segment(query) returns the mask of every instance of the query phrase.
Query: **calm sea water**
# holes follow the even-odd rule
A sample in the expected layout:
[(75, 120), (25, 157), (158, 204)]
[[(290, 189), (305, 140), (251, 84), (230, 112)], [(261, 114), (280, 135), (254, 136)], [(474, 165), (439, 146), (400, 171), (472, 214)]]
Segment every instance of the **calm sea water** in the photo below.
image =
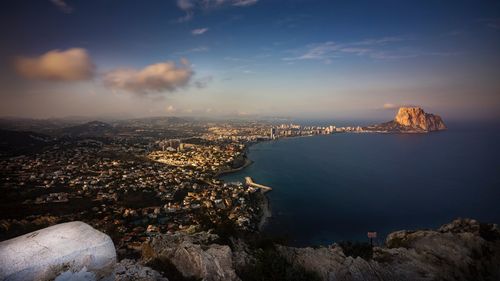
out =
[(448, 131), (420, 135), (380, 134), (344, 134), (284, 139), (256, 144), (250, 148), (249, 157), (255, 163), (242, 171), (224, 176), (225, 181), (243, 181), (243, 176), (250, 176), (257, 182), (273, 187), (273, 191), (268, 193), (273, 214), (263, 232), (287, 237), (292, 244), (297, 246), (327, 244), (342, 240), (366, 241), (366, 231), (378, 231), (381, 242), (387, 233), (400, 229), (433, 228), (459, 217), (471, 217), (487, 222), (500, 223), (500, 131), (498, 126), (483, 127), (451, 125)]

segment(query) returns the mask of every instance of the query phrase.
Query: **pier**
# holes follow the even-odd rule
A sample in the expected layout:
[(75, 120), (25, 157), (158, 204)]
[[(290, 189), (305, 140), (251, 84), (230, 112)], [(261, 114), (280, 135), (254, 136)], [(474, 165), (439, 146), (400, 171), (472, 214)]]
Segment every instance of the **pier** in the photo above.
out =
[(262, 189), (264, 191), (271, 191), (272, 189), (273, 188), (264, 185), (255, 183), (251, 177), (245, 177), (246, 184), (252, 187), (254, 187)]

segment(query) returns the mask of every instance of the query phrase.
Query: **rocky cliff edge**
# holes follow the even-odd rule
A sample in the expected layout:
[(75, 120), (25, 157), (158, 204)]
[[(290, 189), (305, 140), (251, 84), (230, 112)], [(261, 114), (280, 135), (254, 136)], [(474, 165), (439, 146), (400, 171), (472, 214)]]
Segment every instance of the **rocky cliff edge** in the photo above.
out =
[[(35, 248), (36, 255), (49, 255), (55, 258), (42, 260), (44, 266), (34, 259), (22, 259), (36, 263), (38, 267), (26, 266), (31, 274), (22, 274), (23, 278), (12, 271), (11, 267), (3, 267), (1, 271), (3, 278), (10, 280), (47, 280), (58, 276), (54, 280), (139, 280), (143, 281), (162, 280), (204, 280), (208, 281), (267, 280), (317, 280), (332, 281), (403, 280), (423, 281), (440, 280), (500, 280), (500, 230), (496, 224), (484, 224), (472, 219), (458, 219), (435, 230), (399, 231), (391, 233), (387, 238), (384, 245), (372, 248), (368, 246), (369, 254), (360, 256), (342, 244), (313, 248), (309, 247), (301, 248), (290, 247), (268, 242), (262, 243), (240, 238), (230, 238), (227, 246), (217, 235), (205, 232), (190, 235), (184, 234), (162, 234), (151, 238), (142, 244), (142, 256), (140, 260), (123, 260), (118, 263), (114, 263), (115, 255), (113, 245), (95, 240), (84, 245), (77, 245), (71, 255), (65, 254), (59, 255), (49, 249), (67, 248), (62, 240), (54, 244), (46, 243), (43, 233), (57, 240), (61, 234), (77, 237), (82, 237), (81, 233), (64, 231), (68, 226), (51, 228), (40, 230), (36, 236), (32, 233), (15, 239), (2, 242), (0, 246), (3, 264), (9, 259), (16, 260), (16, 252), (5, 248), (17, 247), (19, 239), (32, 239), (39, 236), (45, 247)], [(84, 240), (97, 236), (108, 242), (110, 238), (82, 223), (76, 223), (69, 226), (83, 229), (95, 236), (85, 235)], [(97, 254), (95, 245), (108, 245)], [(85, 255), (74, 255), (81, 252)], [(17, 254), (23, 255), (24, 251)]]
[(500, 280), (500, 232), (496, 224), (484, 224), (472, 219), (458, 219), (435, 230), (401, 231), (390, 233), (383, 246), (371, 248), (370, 257), (363, 258), (346, 252), (342, 246), (337, 244), (328, 247), (310, 248), (312, 247), (301, 248), (273, 245), (273, 255), (266, 255), (267, 249), (251, 246), (244, 240), (234, 240), (231, 246), (217, 244), (217, 235), (202, 233), (191, 235), (165, 235), (159, 236), (143, 244), (143, 263), (152, 266), (167, 263), (174, 266), (183, 277), (212, 281), (221, 280), (248, 280), (241, 273), (249, 274), (254, 277), (262, 273), (262, 267), (256, 266), (263, 255), (268, 258), (263, 263), (264, 271), (280, 266), (282, 280), (287, 280), (288, 271), (299, 272), (305, 271), (312, 274), (303, 276), (318, 276), (317, 280), (333, 281), (368, 280), (410, 280), (419, 281), (442, 280)]

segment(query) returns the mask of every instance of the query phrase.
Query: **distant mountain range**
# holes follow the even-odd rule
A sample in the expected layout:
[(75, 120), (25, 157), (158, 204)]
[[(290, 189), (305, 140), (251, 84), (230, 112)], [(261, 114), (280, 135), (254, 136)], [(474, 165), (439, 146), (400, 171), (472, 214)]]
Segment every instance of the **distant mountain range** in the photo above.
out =
[(100, 137), (111, 134), (115, 133), (116, 129), (111, 125), (103, 122), (97, 121), (93, 121), (79, 125), (64, 128), (59, 131), (61, 135), (73, 137)]
[[(40, 124), (41, 127), (34, 127), (40, 131), (44, 131), (51, 132), (46, 134), (37, 132), (20, 130), (0, 129), (0, 156), (12, 156), (36, 152), (45, 147), (55, 144), (59, 141), (74, 138), (80, 139), (85, 138), (98, 138), (108, 136), (117, 132), (117, 130), (112, 125), (98, 121), (93, 121), (83, 124), (60, 128), (48, 128)], [(13, 128), (17, 128), (14, 124)]]

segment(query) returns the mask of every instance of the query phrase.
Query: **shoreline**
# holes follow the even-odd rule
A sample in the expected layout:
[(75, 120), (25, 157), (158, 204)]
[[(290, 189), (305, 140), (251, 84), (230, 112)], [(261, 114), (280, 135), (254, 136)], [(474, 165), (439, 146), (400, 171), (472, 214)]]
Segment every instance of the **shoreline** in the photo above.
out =
[(242, 170), (254, 163), (254, 162), (246, 157), (246, 154), (244, 157), (245, 163), (239, 167), (230, 169), (222, 170), (216, 173), (215, 177), (218, 178), (223, 175), (224, 175), (237, 172)]
[[(251, 160), (246, 156), (249, 152), (251, 146), (261, 143), (266, 142), (277, 141), (287, 139), (299, 138), (320, 136), (322, 135), (301, 135), (299, 136), (292, 136), (280, 138), (272, 140), (265, 140), (250, 142), (244, 151), (244, 155), (245, 163), (241, 166), (236, 168), (223, 170), (219, 171), (215, 176), (216, 178), (220, 179), (221, 176), (241, 171), (254, 163), (255, 162)], [(272, 212), (270, 200), (266, 193), (268, 192), (259, 191), (258, 196), (258, 206), (261, 210), (261, 215), (259, 220), (257, 224), (257, 228), (258, 232), (262, 232), (264, 227), (272, 216)]]
[(261, 215), (260, 219), (258, 223), (258, 231), (261, 232), (268, 221), (268, 219), (272, 217), (272, 212), (270, 204), (270, 201), (268, 197), (265, 193), (261, 191), (259, 196), (260, 198), (259, 206), (261, 210)]
[[(220, 179), (221, 176), (241, 171), (254, 163), (255, 162), (251, 160), (246, 156), (249, 152), (251, 146), (261, 143), (266, 142), (276, 141), (295, 138), (313, 137), (319, 135), (302, 135), (298, 136), (292, 136), (280, 138), (272, 140), (265, 140), (250, 142), (244, 151), (244, 155), (245, 163), (241, 166), (236, 168), (223, 170), (219, 171), (215, 176), (216, 178)], [(257, 224), (257, 228), (258, 232), (262, 232), (264, 227), (272, 216), (272, 212), (270, 200), (266, 193), (268, 192), (259, 191), (258, 196), (258, 206), (261, 210), (261, 215), (259, 220)]]
[(254, 163), (254, 162), (247, 157), (247, 155), (249, 152), (249, 148), (254, 145), (264, 141), (255, 141), (253, 142), (249, 142), (245, 149), (243, 153), (243, 157), (245, 161), (245, 162), (242, 166), (235, 168), (231, 169), (227, 169), (219, 171), (215, 174), (215, 178), (220, 178), (220, 176), (228, 174), (237, 172), (242, 170)]
[(235, 168), (222, 170), (217, 172), (215, 175), (216, 178), (219, 178), (220, 176), (232, 173), (238, 172), (244, 169), (254, 163), (255, 162), (251, 160), (246, 156), (249, 152), (250, 147), (257, 144), (267, 142), (278, 141), (286, 139), (308, 137), (319, 136), (317, 135), (302, 135), (298, 136), (291, 136), (279, 138), (271, 140), (265, 140), (249, 142), (247, 146), (244, 151), (244, 155), (243, 156), (245, 160), (245, 162), (242, 166)]
[[(257, 204), (261, 211), (260, 218), (256, 223), (258, 232), (261, 232), (268, 221), (268, 219), (272, 217), (272, 210), (271, 210), (269, 197), (265, 194), (268, 192), (259, 191), (257, 194)], [(249, 143), (245, 149), (244, 154), (245, 163), (241, 167), (220, 171), (216, 174), (216, 178), (219, 178), (224, 175), (241, 171), (254, 163), (255, 162), (251, 160), (246, 156), (249, 152), (250, 147), (254, 145), (259, 143), (273, 141), (271, 140), (266, 140), (262, 141), (257, 141)]]

